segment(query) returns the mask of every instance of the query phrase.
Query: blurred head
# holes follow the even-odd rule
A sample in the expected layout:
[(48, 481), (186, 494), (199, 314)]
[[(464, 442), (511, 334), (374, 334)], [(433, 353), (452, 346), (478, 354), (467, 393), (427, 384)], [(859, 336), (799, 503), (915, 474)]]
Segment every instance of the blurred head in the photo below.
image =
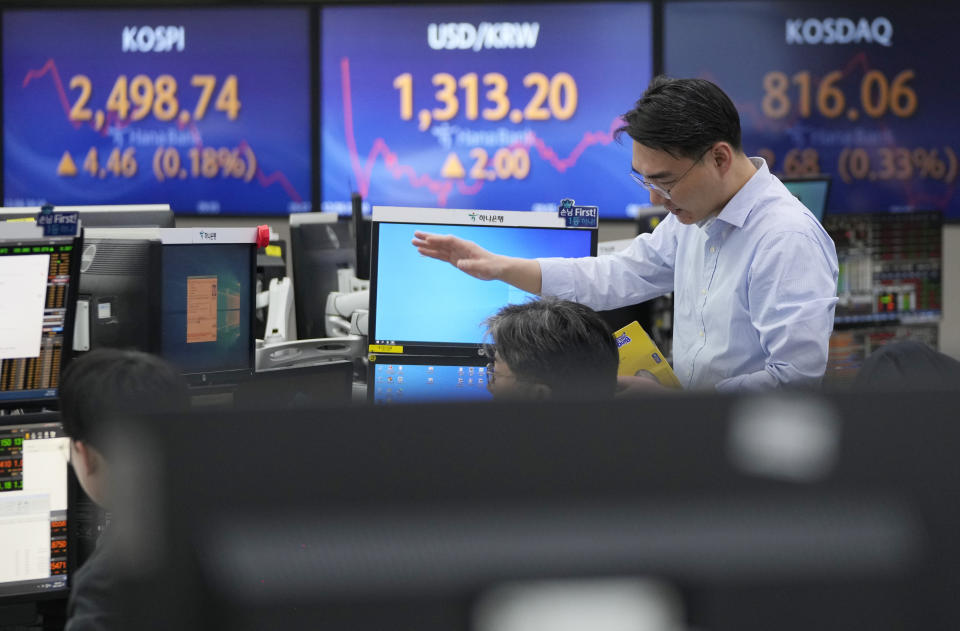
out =
[(104, 504), (109, 454), (109, 434), (111, 425), (136, 414), (182, 410), (187, 408), (186, 383), (175, 368), (156, 356), (136, 351), (112, 349), (98, 349), (72, 361), (62, 376), (59, 387), (61, 416), (65, 431), (71, 440), (71, 460), (79, 481), (90, 497), (99, 504)]
[(736, 109), (727, 95), (713, 83), (700, 79), (673, 79), (659, 75), (653, 79), (644, 94), (631, 110), (622, 116), (626, 123), (614, 133), (618, 138), (625, 132), (633, 141), (632, 167), (634, 178), (651, 193), (651, 203), (665, 206), (683, 224), (696, 223), (720, 211), (742, 184), (739, 177), (730, 177), (731, 169), (737, 162), (747, 160), (742, 150), (740, 120)]
[(544, 399), (611, 398), (615, 390), (619, 360), (618, 350), (610, 329), (596, 312), (581, 304), (548, 297), (518, 305), (509, 305), (487, 320), (488, 332), (494, 344), (487, 350), (492, 372), (488, 376), (488, 387), (496, 399)]

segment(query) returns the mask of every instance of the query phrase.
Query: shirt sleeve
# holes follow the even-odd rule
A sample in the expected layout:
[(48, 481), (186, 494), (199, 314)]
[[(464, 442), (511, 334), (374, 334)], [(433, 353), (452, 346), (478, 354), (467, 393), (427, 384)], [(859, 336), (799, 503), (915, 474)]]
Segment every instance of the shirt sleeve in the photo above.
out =
[(674, 267), (677, 247), (676, 220), (671, 214), (651, 233), (639, 235), (627, 249), (612, 255), (571, 259), (557, 258), (538, 258), (542, 274), (541, 294), (578, 302), (597, 310), (606, 310), (639, 303), (672, 291), (674, 284)]
[(722, 380), (715, 387), (720, 391), (743, 390), (765, 390), (788, 384), (792, 386), (817, 385), (825, 372), (836, 304), (837, 260), (832, 243), (821, 242), (802, 232), (784, 232), (772, 236), (762, 244), (750, 266), (747, 289), (751, 321), (759, 335), (760, 344), (766, 358), (763, 370)]

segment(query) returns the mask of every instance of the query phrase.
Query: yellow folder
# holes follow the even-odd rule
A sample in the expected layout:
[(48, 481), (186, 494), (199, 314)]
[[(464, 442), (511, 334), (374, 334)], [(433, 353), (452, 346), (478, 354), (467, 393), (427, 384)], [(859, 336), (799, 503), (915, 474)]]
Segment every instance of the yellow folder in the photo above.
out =
[(671, 367), (656, 345), (639, 324), (635, 321), (613, 333), (618, 346), (620, 359), (618, 375), (623, 376), (633, 376), (645, 371), (657, 379), (662, 386), (677, 388), (682, 387)]

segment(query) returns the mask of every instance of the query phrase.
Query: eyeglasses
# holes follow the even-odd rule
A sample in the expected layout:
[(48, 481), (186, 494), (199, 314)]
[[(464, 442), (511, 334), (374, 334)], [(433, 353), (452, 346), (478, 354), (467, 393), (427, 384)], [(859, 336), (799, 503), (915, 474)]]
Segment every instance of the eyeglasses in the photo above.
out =
[(647, 181), (642, 174), (631, 168), (630, 175), (638, 184), (649, 192), (655, 193), (667, 200), (671, 199), (671, 192), (676, 186), (696, 165), (700, 163), (711, 147), (707, 147), (699, 156), (679, 177), (675, 179), (669, 188), (664, 188), (656, 184)]
[[(494, 367), (494, 362), (486, 363), (487, 383), (488, 387), (492, 386), (496, 383), (497, 377)], [(500, 379), (512, 379), (518, 382), (522, 381), (515, 375), (506, 373), (500, 374)]]

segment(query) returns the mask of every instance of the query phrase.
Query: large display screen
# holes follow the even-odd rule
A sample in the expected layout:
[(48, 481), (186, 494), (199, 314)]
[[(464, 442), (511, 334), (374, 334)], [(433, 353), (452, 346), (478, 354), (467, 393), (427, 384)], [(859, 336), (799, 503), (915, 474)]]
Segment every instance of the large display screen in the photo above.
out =
[[(955, 195), (960, 149), (960, 123), (956, 111), (960, 65), (953, 63), (955, 20), (939, 18), (908, 3), (748, 2), (710, 2), (672, 2), (665, 5), (664, 66), (670, 76), (702, 77), (714, 81), (731, 96), (741, 114), (745, 150), (751, 155), (763, 155), (777, 172), (790, 176), (824, 173), (833, 176), (828, 213), (858, 213), (922, 209), (943, 210), (947, 219), (960, 220), (960, 201)], [(697, 46), (690, 42), (716, 41), (720, 33), (719, 45)]]
[(309, 11), (304, 8), (116, 10), (34, 10), (3, 12), (3, 189), (5, 206), (128, 203), (168, 203), (178, 213), (235, 214), (284, 214), (311, 209), (311, 185)]
[(580, 204), (598, 205), (602, 219), (635, 217), (639, 205), (649, 205), (649, 195), (629, 179), (631, 144), (613, 142), (611, 132), (622, 124), (618, 116), (629, 110), (645, 89), (652, 75), (651, 12), (649, 3), (596, 3), (325, 7), (321, 15), (322, 117), (321, 144), (323, 211), (349, 214), (351, 191), (358, 191), (369, 205), (382, 205), (555, 211), (560, 198), (571, 198)]

